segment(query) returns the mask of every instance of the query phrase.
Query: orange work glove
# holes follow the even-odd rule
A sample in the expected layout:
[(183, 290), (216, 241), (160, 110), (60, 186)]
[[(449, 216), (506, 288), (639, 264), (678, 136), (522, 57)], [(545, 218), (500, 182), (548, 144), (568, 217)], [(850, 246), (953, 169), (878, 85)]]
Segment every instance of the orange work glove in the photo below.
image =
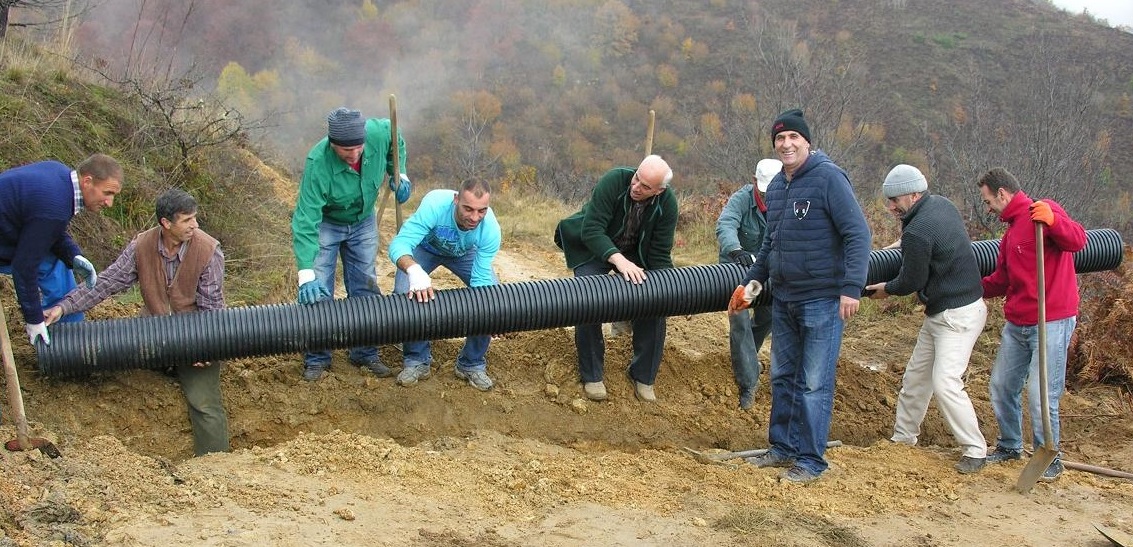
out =
[(1055, 218), (1050, 206), (1050, 205), (1042, 201), (1034, 201), (1030, 207), (1031, 219), (1035, 222), (1041, 222), (1049, 226), (1053, 226), (1055, 222)]
[(751, 304), (762, 290), (762, 285), (757, 281), (753, 280), (746, 285), (737, 286), (730, 299), (728, 309), (729, 313), (735, 313), (749, 308)]

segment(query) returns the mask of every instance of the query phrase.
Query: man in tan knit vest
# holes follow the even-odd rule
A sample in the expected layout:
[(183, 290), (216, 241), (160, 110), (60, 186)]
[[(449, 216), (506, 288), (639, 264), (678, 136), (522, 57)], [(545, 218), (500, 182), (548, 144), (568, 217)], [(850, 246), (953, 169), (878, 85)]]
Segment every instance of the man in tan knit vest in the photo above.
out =
[[(162, 315), (225, 308), (223, 289), (224, 258), (217, 240), (198, 228), (197, 218), (198, 206), (193, 197), (180, 189), (170, 189), (156, 199), (156, 214), (159, 225), (136, 236), (116, 260), (102, 274), (94, 289), (80, 286), (70, 292), (55, 306), (44, 312), (48, 326), (64, 315), (87, 310), (109, 297), (139, 285), (145, 307), (142, 313), (146, 315)], [(229, 451), (228, 421), (220, 390), (220, 362), (204, 362), (176, 367), (177, 376), (187, 403), (193, 434), (195, 455)]]

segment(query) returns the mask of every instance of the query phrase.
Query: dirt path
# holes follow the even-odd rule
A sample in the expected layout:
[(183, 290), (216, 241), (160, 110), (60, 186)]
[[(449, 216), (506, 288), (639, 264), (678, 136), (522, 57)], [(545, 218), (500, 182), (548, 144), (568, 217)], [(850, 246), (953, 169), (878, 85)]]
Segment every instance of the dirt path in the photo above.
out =
[[(1107, 545), (1091, 522), (1133, 533), (1133, 483), (1072, 471), (1024, 496), (1011, 491), (1023, 463), (996, 466), (970, 477), (951, 470), (958, 453), (936, 410), (930, 409), (919, 448), (887, 443), (900, 376), (891, 370), (906, 359), (921, 317), (892, 310), (855, 318), (846, 331), (831, 436), (846, 444), (827, 453), (833, 467), (822, 479), (806, 486), (778, 483), (775, 472), (736, 462), (701, 464), (681, 448), (740, 450), (765, 446), (769, 398), (764, 384), (752, 412), (738, 411), (728, 362), (726, 321), (720, 313), (670, 319), (656, 406), (636, 402), (624, 377), (608, 377), (611, 399), (600, 404), (583, 400), (576, 378), (573, 338), (567, 328), (521, 333), (494, 340), (488, 358), (499, 387), (482, 394), (453, 377), (451, 364), (462, 343), (457, 339), (434, 344), (440, 372), (414, 388), (402, 388), (349, 366), (339, 351), (330, 376), (314, 385), (299, 380), (298, 355), (231, 361), (224, 373), (224, 395), (231, 416), (234, 452), (191, 459), (183, 401), (169, 378), (144, 370), (79, 383), (37, 379), (27, 352), (20, 354), (28, 408), (39, 434), (54, 439), (65, 457), (53, 460), (35, 453), (0, 452), (0, 528), (15, 544), (142, 545), (759, 545)], [(1063, 406), (1067, 458), (1112, 467), (1133, 467), (1133, 421), (1111, 389), (1068, 394)], [(511, 246), (502, 253), (496, 265), (503, 282), (568, 276), (560, 255), (546, 248)], [(977, 347), (968, 382), (986, 437), (995, 439), (986, 383), (998, 327), (990, 328)], [(631, 350), (626, 336), (608, 340), (607, 369), (624, 368)], [(387, 364), (401, 363), (395, 347), (381, 348)]]

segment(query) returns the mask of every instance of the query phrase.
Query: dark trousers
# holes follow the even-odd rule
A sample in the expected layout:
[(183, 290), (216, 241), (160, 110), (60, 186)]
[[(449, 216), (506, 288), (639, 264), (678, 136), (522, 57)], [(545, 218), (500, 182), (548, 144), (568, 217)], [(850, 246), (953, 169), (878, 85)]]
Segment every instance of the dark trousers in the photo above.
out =
[[(636, 318), (632, 320), (632, 337), (633, 355), (629, 369), (629, 375), (634, 381), (653, 386), (659, 370), (666, 333), (666, 317), (650, 317), (648, 318)], [(604, 380), (604, 353), (605, 347), (601, 324), (586, 324), (575, 326), (575, 339), (579, 365), (579, 371), (582, 382), (597, 382)], [(590, 261), (574, 268), (575, 278), (590, 275), (607, 275), (614, 267), (607, 262)]]

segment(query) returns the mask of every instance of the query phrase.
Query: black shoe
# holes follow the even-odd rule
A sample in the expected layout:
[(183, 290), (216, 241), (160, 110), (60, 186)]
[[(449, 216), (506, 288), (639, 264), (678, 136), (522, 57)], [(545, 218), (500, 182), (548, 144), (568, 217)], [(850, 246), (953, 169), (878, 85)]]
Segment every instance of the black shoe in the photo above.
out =
[(303, 372), (303, 379), (306, 381), (312, 382), (320, 380), (328, 370), (328, 368), (323, 366), (305, 366)]
[(986, 458), (986, 463), (999, 463), (1011, 460), (1018, 460), (1022, 459), (1022, 449), (1008, 449), (997, 446), (994, 451), (988, 454)]
[(1064, 466), (1060, 459), (1056, 458), (1048, 467), (1041, 476), (1039, 480), (1043, 482), (1053, 482), (1061, 475), (1064, 470)]
[(361, 362), (351, 361), (358, 366), (367, 369), (379, 378), (385, 378), (393, 376), (392, 370), (383, 364), (380, 359), (376, 359), (369, 362)]
[(981, 470), (986, 464), (988, 458), (975, 458), (966, 456), (962, 456), (958, 463), (954, 466), (957, 471), (962, 474), (966, 474), (975, 473)]

